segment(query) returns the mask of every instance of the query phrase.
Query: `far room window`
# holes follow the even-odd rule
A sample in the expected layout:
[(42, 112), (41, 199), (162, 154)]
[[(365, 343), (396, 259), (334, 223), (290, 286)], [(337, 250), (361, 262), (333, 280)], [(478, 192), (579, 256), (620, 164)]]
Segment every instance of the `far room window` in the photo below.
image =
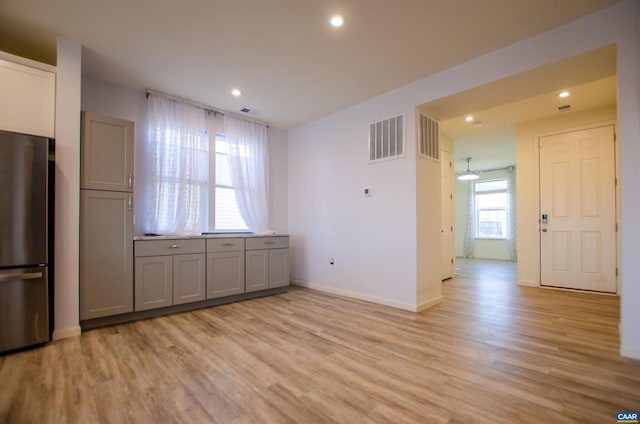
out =
[(215, 143), (215, 231), (227, 232), (238, 231), (247, 231), (248, 228), (240, 213), (236, 200), (235, 189), (232, 182), (229, 165), (229, 146), (226, 137), (221, 134), (216, 134)]
[(508, 206), (509, 202), (507, 190), (507, 179), (497, 179), (488, 181), (479, 181), (474, 183), (475, 203), (476, 233), (476, 238), (495, 239), (507, 239), (508, 217)]

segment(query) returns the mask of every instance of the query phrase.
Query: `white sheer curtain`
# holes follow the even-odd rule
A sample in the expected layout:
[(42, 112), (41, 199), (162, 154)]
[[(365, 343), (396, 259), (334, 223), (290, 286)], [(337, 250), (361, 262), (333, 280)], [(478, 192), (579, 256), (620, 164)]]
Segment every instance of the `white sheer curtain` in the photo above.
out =
[(144, 230), (149, 233), (186, 235), (202, 233), (206, 228), (208, 197), (208, 173), (209, 147), (208, 134), (205, 128), (205, 113), (202, 108), (168, 97), (156, 94), (150, 94), (149, 103), (149, 129), (147, 151), (149, 162), (147, 170), (149, 186), (145, 222), (147, 226)]
[(249, 230), (255, 233), (265, 233), (270, 232), (269, 227), (269, 155), (267, 137), (267, 127), (262, 124), (245, 120), (225, 113), (224, 118), (224, 132), (229, 144), (229, 162), (231, 178), (240, 212)]
[(467, 185), (467, 203), (466, 207), (467, 219), (467, 223), (463, 246), (463, 254), (464, 258), (473, 258), (475, 244), (476, 230), (475, 191), (473, 182), (469, 181)]
[(511, 261), (517, 261), (517, 236), (516, 213), (515, 185), (514, 182), (514, 166), (507, 167), (507, 188), (508, 204), (507, 217), (508, 221), (507, 226), (507, 243)]

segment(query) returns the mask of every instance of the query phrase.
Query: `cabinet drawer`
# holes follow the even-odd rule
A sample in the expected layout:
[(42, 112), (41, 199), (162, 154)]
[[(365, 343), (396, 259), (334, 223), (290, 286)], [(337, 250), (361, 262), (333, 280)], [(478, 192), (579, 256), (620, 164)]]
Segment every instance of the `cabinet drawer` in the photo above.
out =
[(234, 251), (245, 251), (245, 238), (214, 238), (212, 239), (206, 239), (206, 245), (207, 253), (221, 252)]
[(246, 250), (274, 249), (283, 248), (288, 248), (289, 242), (289, 238), (286, 236), (280, 236), (276, 237), (252, 237), (246, 239)]
[(143, 240), (135, 241), (135, 257), (150, 256), (173, 255), (180, 254), (188, 254), (205, 253), (205, 239), (164, 239), (162, 240)]

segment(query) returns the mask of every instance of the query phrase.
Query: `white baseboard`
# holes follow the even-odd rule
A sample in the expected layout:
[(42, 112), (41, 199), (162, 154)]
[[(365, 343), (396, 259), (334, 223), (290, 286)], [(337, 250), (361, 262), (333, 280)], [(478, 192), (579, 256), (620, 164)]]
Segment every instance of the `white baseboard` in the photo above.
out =
[(442, 295), (435, 298), (433, 299), (422, 303), (418, 305), (416, 313), (430, 308), (442, 302), (443, 301), (443, 297)]
[(351, 291), (344, 290), (317, 284), (292, 280), (290, 284), (298, 286), (320, 291), (332, 294), (360, 300), (396, 308), (412, 312), (417, 312), (432, 306), (440, 302), (442, 299), (436, 299), (420, 305), (415, 305), (388, 299)]
[(518, 286), (532, 287), (539, 287), (539, 283), (538, 282), (530, 281), (526, 281), (521, 280), (517, 281), (517, 283)]
[(81, 334), (81, 328), (80, 326), (76, 326), (74, 327), (70, 327), (62, 329), (57, 330), (59, 329), (54, 330), (52, 337), (54, 341), (72, 337), (80, 336)]
[(620, 348), (620, 354), (621, 356), (633, 359), (640, 360), (640, 347), (622, 345)]

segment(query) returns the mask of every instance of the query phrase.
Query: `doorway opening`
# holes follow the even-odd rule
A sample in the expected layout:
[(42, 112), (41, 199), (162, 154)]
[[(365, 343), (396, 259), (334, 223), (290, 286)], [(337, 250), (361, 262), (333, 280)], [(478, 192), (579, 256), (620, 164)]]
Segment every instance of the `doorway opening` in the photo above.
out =
[[(496, 261), (516, 261), (517, 276), (515, 280), (520, 285), (540, 286), (540, 200), (537, 143), (539, 135), (616, 120), (616, 45), (610, 45), (520, 74), (427, 103), (418, 107), (419, 111), (429, 115), (440, 122), (440, 137), (442, 146), (449, 146), (453, 154), (453, 176), (466, 172), (467, 163), (464, 158), (472, 157), (471, 170), (480, 173), (479, 183), (460, 182), (455, 179), (454, 210), (454, 255), (458, 272), (463, 258)], [(512, 169), (514, 182), (514, 227), (511, 234), (514, 240), (515, 256), (511, 255), (509, 244), (499, 223), (499, 215), (505, 212), (480, 208), (472, 204), (485, 188), (487, 192), (498, 189), (491, 181), (501, 180), (508, 169)], [(569, 91), (569, 97), (559, 97), (561, 91)], [(465, 249), (465, 239), (471, 240)], [(477, 219), (480, 213), (485, 219)]]

